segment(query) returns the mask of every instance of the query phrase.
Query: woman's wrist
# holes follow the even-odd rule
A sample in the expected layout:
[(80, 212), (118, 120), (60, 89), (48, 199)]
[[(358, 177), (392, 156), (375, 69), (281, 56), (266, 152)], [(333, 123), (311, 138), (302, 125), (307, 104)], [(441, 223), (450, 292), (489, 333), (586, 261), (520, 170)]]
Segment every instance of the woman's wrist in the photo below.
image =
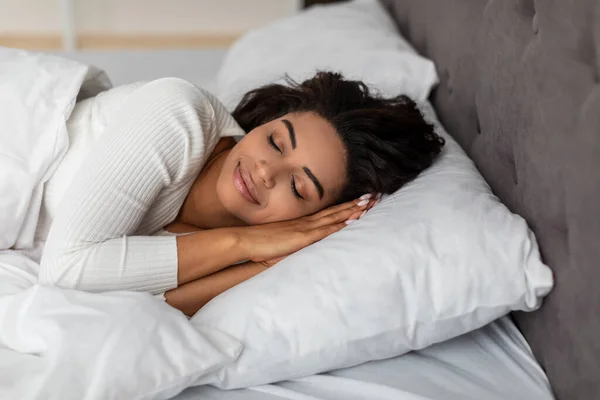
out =
[(252, 254), (252, 250), (251, 237), (248, 233), (251, 228), (247, 227), (234, 227), (230, 228), (226, 228), (230, 233), (232, 242), (233, 241), (236, 253), (241, 257), (239, 261), (244, 261), (251, 260)]
[(206, 230), (176, 237), (178, 256), (178, 284), (180, 285), (200, 278), (211, 274), (229, 266), (247, 260), (246, 252), (240, 232), (235, 228), (220, 228), (218, 229)]

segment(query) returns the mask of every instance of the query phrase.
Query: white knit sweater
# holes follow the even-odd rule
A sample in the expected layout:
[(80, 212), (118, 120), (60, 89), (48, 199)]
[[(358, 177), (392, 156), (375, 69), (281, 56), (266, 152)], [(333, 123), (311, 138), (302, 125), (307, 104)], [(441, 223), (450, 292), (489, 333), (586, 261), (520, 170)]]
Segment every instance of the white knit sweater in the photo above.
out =
[(243, 131), (221, 103), (209, 93), (177, 78), (164, 78), (149, 83), (137, 89), (125, 98), (120, 109), (108, 124), (105, 131), (95, 145), (95, 150), (74, 178), (62, 201), (49, 233), (42, 258), (39, 279), (40, 283), (90, 291), (133, 290), (160, 293), (177, 286), (177, 250), (175, 236), (151, 236), (173, 221), (177, 215), (192, 184), (221, 137), (243, 135)]

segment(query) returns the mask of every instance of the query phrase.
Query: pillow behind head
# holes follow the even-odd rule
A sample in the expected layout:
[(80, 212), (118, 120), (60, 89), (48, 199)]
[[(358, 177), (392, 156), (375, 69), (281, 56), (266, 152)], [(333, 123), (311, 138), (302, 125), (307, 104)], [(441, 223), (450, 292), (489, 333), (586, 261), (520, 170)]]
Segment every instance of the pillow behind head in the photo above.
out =
[(318, 70), (328, 70), (342, 73), (347, 79), (360, 79), (383, 94), (405, 94), (416, 100), (425, 100), (437, 81), (435, 66), (431, 61), (417, 54), (406, 40), (399, 35), (392, 20), (378, 0), (356, 0), (339, 4), (315, 6), (294, 16), (277, 21), (262, 28), (252, 31), (240, 39), (231, 47), (219, 72), (217, 79), (219, 99), (232, 111), (245, 93), (267, 83), (284, 83), (284, 75), (288, 74), (293, 80), (300, 81), (311, 78)]
[(240, 340), (245, 345), (241, 358), (207, 379), (220, 388), (237, 388), (296, 378), (395, 356), (455, 337), (480, 327), (513, 310), (531, 311), (538, 308), (553, 284), (551, 270), (542, 263), (535, 238), (522, 218), (510, 212), (492, 193), (472, 162), (460, 147), (443, 129), (436, 120), (432, 109), (427, 106), (427, 119), (435, 123), (437, 133), (446, 139), (447, 143), (438, 161), (415, 180), (381, 202), (357, 222), (337, 233), (289, 257), (263, 273), (229, 290), (209, 303), (192, 318), (192, 323), (219, 329)]

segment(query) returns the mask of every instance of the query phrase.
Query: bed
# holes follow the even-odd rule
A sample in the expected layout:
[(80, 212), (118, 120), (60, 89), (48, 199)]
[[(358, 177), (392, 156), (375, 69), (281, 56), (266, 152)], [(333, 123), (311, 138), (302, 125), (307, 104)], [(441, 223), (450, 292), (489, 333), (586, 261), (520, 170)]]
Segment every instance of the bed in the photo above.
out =
[(505, 317), (481, 329), (455, 339), (395, 358), (371, 362), (358, 366), (296, 380), (230, 391), (225, 391), (209, 386), (190, 387), (175, 398), (179, 400), (205, 399), (222, 400), (240, 399), (247, 400), (282, 400), (286, 399), (301, 400), (354, 400), (373, 399), (406, 400), (452, 400), (481, 399), (492, 400), (515, 399), (529, 399), (544, 400), (553, 398), (545, 375), (533, 357), (527, 343), (510, 319)]
[[(593, 285), (598, 279), (600, 216), (600, 181), (595, 177), (599, 167), (600, 93), (598, 83), (600, 75), (600, 1), (469, 0), (382, 0), (403, 33), (418, 51), (436, 63), (441, 82), (430, 98), (443, 124), (469, 154), (494, 191), (511, 210), (525, 217), (537, 236), (545, 262), (552, 267), (558, 285), (538, 312), (511, 315), (470, 334), (400, 357), (292, 381), (242, 390), (224, 391), (207, 386), (191, 388), (178, 395), (178, 399), (507, 399), (551, 399), (550, 386), (557, 399), (596, 399), (600, 390), (600, 347), (598, 343), (600, 295)], [(210, 89), (224, 51), (197, 52), (88, 54), (70, 56), (106, 69), (117, 83), (175, 74)], [(151, 63), (152, 58), (169, 60), (168, 64)], [(307, 7), (320, 1), (306, 1)]]

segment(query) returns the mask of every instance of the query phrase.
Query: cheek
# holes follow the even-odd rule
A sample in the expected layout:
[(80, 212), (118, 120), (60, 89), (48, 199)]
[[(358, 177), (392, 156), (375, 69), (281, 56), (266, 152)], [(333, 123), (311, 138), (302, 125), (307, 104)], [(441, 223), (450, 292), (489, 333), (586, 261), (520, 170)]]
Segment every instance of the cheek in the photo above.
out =
[(313, 206), (314, 209), (304, 206), (301, 201), (296, 200), (292, 195), (286, 192), (279, 195), (274, 194), (270, 198), (268, 207), (264, 211), (269, 217), (269, 222), (280, 221), (300, 218), (306, 216), (311, 215), (321, 210)]
[(230, 175), (228, 168), (224, 168), (221, 172), (217, 180), (216, 187), (216, 193), (218, 198), (221, 203), (227, 210), (232, 211), (231, 208), (235, 203), (234, 189), (231, 176), (232, 176), (232, 172)]
[(247, 156), (251, 155), (257, 151), (262, 151), (266, 142), (266, 140), (261, 132), (254, 130), (247, 134), (236, 144), (232, 150), (233, 152)]
[(269, 222), (281, 221), (285, 220), (294, 219), (304, 216), (304, 209), (296, 199), (294, 199), (292, 195), (286, 191), (284, 187), (273, 189), (270, 194), (267, 207), (261, 213), (265, 218)]

